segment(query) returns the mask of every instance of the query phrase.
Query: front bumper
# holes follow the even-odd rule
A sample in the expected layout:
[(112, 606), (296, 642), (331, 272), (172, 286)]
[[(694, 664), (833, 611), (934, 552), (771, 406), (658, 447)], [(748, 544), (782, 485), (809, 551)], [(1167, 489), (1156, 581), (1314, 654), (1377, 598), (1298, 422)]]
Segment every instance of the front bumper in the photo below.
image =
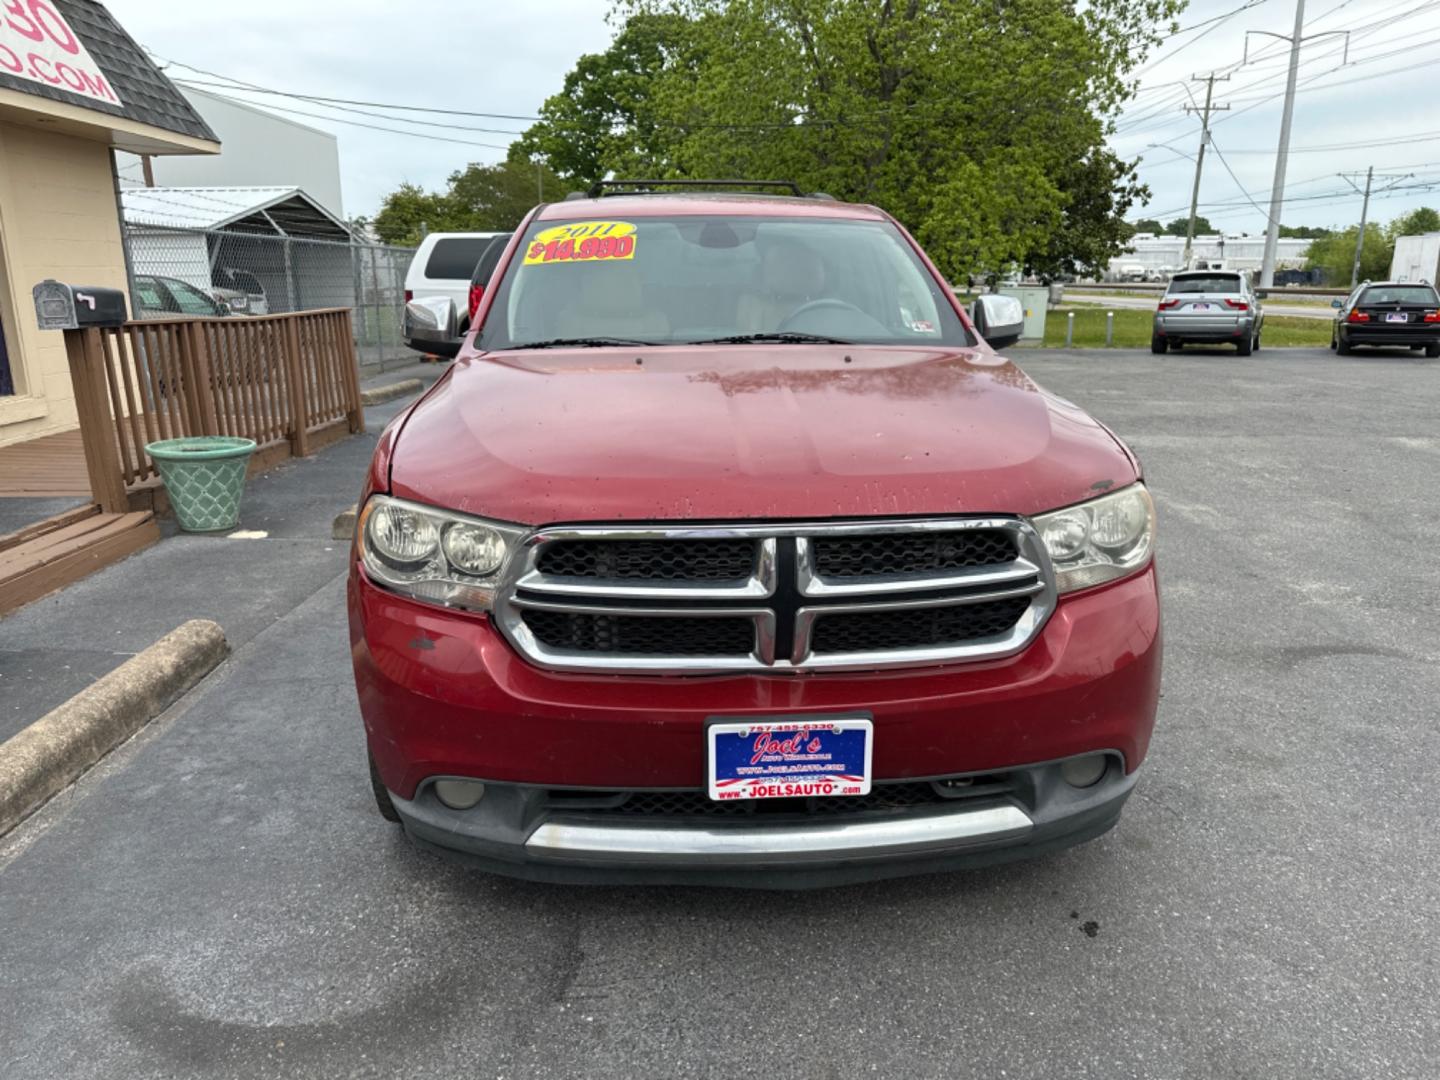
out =
[[(823, 883), (1016, 858), (1088, 839), (1112, 826), (1146, 751), (1155, 717), (1161, 670), (1161, 627), (1154, 565), (1122, 582), (1062, 598), (1043, 630), (1024, 652), (1002, 660), (899, 671), (778, 675), (610, 676), (544, 671), (522, 660), (486, 617), (420, 604), (375, 588), (357, 566), (348, 584), (352, 658), (371, 753), (411, 836), (419, 843), (458, 851), (502, 872), (550, 879), (737, 880), (747, 878)], [(868, 711), (875, 722), (872, 771), (876, 784), (1018, 771), (1034, 798), (999, 800), (1024, 814), (952, 819), (962, 809), (928, 805), (907, 810), (901, 832), (850, 832), (845, 851), (828, 848), (838, 834), (810, 825), (778, 851), (774, 824), (736, 850), (705, 830), (691, 836), (667, 821), (665, 849), (636, 834), (577, 827), (574, 813), (563, 808), (534, 812), (546, 790), (695, 791), (704, 786), (706, 718)], [(1066, 784), (1045, 782), (1046, 763), (1101, 750), (1115, 756), (1105, 780), (1076, 801)], [(428, 793), (435, 777), (476, 777), (490, 786), (476, 810), (457, 815)], [(964, 813), (993, 805), (966, 802)]]
[(1065, 783), (1055, 762), (1009, 772), (1018, 782), (1007, 796), (986, 796), (983, 782), (979, 797), (913, 809), (850, 814), (788, 814), (721, 819), (681, 815), (646, 817), (561, 808), (548, 803), (545, 789), (505, 785), (489, 787), (479, 805), (461, 812), (444, 806), (427, 784), (410, 800), (393, 800), (408, 834), (416, 846), (505, 875), (550, 882), (721, 885), (735, 887), (804, 888), (986, 865), (1036, 856), (1089, 840), (1113, 827), (1135, 783), (1136, 773), (1126, 773), (1119, 755), (1112, 755), (1105, 776), (1091, 788), (1075, 789)]

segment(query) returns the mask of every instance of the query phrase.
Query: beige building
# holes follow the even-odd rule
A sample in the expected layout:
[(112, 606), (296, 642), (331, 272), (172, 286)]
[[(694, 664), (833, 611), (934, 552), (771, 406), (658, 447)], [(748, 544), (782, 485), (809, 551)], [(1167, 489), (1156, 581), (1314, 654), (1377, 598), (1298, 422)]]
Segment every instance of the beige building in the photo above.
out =
[(24, 15), (0, 18), (0, 447), (76, 427), (76, 410), (60, 332), (37, 330), (30, 287), (47, 278), (78, 284), (126, 288), (127, 274), (120, 230), (114, 150), (150, 155), (219, 153), (219, 142), (202, 119), (100, 4), (85, 0), (53, 0), (61, 19), (46, 18), (31, 26)]

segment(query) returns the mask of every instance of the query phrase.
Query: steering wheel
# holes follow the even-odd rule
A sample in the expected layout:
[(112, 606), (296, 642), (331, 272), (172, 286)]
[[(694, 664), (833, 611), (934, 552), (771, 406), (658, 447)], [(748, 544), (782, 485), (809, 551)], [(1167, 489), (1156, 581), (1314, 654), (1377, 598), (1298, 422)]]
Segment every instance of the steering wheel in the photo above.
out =
[(837, 298), (822, 298), (804, 303), (789, 314), (780, 324), (777, 330), (781, 332), (787, 331), (794, 322), (813, 311), (827, 310), (840, 311), (859, 314), (867, 318), (870, 318), (863, 310), (852, 304)]

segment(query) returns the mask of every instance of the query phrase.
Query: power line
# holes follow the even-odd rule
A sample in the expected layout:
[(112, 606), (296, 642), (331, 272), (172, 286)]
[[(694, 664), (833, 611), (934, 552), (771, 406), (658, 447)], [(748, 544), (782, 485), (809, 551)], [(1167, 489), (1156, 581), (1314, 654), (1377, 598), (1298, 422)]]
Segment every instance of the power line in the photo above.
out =
[(534, 122), (542, 118), (537, 116), (494, 113), (434, 107), (426, 107), (327, 97), (265, 87), (164, 57), (147, 48), (146, 52), (165, 66), (177, 66), (224, 82), (215, 84), (230, 89), (242, 88), (257, 93), (286, 97), (315, 103), (352, 105), (395, 110), (494, 119)]

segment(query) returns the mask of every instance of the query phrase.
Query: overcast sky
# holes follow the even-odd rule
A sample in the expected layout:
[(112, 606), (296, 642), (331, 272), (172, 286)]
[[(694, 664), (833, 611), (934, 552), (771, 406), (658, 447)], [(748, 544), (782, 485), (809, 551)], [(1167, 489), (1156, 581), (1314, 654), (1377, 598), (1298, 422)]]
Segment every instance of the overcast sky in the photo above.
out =
[[(107, 0), (109, 8), (136, 39), (162, 57), (266, 88), (342, 98), (533, 117), (544, 98), (557, 91), (578, 54), (603, 50), (610, 39), (608, 0), (533, 0), (505, 4), (431, 0), (423, 5), (382, 0), (337, 2), (254, 0), (240, 7), (186, 5), (181, 19), (172, 0)], [(1440, 63), (1440, 0), (1307, 0), (1306, 34), (1351, 30), (1349, 66), (1341, 68), (1342, 37), (1318, 37), (1304, 45), (1282, 222), (1341, 226), (1359, 219), (1360, 200), (1336, 174), (1376, 166), (1377, 173), (1414, 174), (1410, 179), (1378, 178), (1375, 187), (1398, 186), (1373, 201), (1371, 219), (1387, 220), (1418, 205), (1440, 205), (1440, 193), (1420, 185), (1440, 182), (1440, 115), (1432, 73)], [(1143, 215), (1170, 219), (1187, 212), (1200, 124), (1182, 111), (1190, 91), (1203, 103), (1204, 86), (1187, 80), (1214, 71), (1232, 76), (1216, 85), (1216, 104), (1232, 104), (1231, 113), (1217, 113), (1201, 189), (1201, 212), (1227, 231), (1263, 232), (1273, 174), (1289, 45), (1252, 35), (1249, 64), (1243, 64), (1247, 29), (1291, 33), (1296, 0), (1193, 0), (1179, 22), (1196, 29), (1167, 41), (1146, 63), (1140, 96), (1123, 117), (1113, 145), (1125, 156), (1142, 156), (1141, 173), (1154, 195)], [(236, 92), (232, 96), (258, 104), (320, 115), (289, 117), (338, 135), (346, 213), (372, 215), (383, 195), (404, 180), (439, 189), (450, 172), (469, 161), (494, 162), (525, 121), (408, 113), (394, 115), (471, 127), (499, 129), (499, 133), (402, 124), (283, 98)], [(339, 122), (341, 118), (475, 143), (463, 145), (377, 131)], [(176, 67), (170, 75), (208, 81), (212, 77)]]

